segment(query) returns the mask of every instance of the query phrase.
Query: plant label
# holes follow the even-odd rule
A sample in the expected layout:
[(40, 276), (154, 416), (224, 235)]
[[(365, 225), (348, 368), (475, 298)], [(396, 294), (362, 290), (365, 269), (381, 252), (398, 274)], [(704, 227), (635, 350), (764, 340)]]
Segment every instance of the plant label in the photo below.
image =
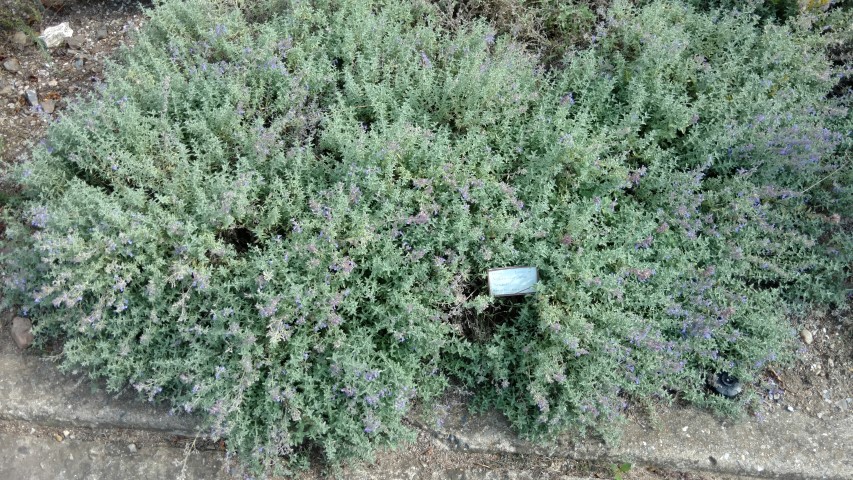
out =
[(536, 267), (508, 267), (504, 268), (489, 269), (488, 273), (488, 282), (490, 295), (497, 297), (502, 296), (506, 296), (525, 295), (535, 293), (535, 285), (538, 281), (538, 271)]

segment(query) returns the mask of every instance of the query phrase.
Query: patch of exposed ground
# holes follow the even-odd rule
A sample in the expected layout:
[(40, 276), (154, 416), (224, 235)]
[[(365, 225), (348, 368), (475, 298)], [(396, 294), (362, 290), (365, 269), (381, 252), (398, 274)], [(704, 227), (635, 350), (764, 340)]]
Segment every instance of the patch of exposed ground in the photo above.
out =
[[(67, 0), (60, 2), (50, 2), (56, 9), (45, 9), (41, 23), (32, 25), (32, 31), (0, 31), (0, 131), (2, 135), (0, 158), (5, 162), (15, 161), (43, 137), (47, 125), (61, 115), (78, 96), (83, 96), (94, 90), (96, 84), (103, 79), (104, 63), (121, 45), (131, 41), (143, 20), (139, 2), (127, 0)], [(74, 34), (71, 40), (56, 48), (46, 49), (35, 38), (43, 29), (66, 21)], [(33, 103), (27, 96), (28, 91), (36, 94)]]
[(779, 389), (767, 393), (766, 403), (769, 408), (793, 408), (816, 418), (830, 421), (837, 417), (850, 415), (853, 410), (853, 313), (815, 312), (797, 325), (801, 345), (800, 354), (793, 364), (776, 370), (767, 370), (767, 383)]

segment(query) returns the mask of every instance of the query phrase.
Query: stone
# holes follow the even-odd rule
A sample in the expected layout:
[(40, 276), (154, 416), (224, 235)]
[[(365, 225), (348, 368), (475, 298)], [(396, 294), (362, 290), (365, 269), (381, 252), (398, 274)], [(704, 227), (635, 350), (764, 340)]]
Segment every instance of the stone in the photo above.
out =
[(45, 113), (50, 114), (54, 112), (55, 111), (55, 107), (56, 105), (54, 100), (50, 99), (45, 99), (47, 100), (43, 100), (40, 104), (42, 108)]
[(790, 412), (794, 412), (794, 407), (790, 405), (787, 406), (787, 411)]
[(34, 338), (31, 331), (32, 327), (32, 322), (28, 319), (20, 317), (14, 317), (11, 330), (11, 335), (18, 348), (24, 349), (32, 345)]
[(51, 80), (48, 82), (48, 86), (52, 87), (56, 87), (58, 84), (59, 83), (55, 80)]
[(102, 27), (97, 30), (96, 34), (96, 38), (97, 40), (101, 40), (107, 38), (108, 34), (108, 30), (104, 27)]
[(21, 67), (19, 61), (14, 58), (9, 58), (3, 62), (3, 67), (8, 71), (15, 73), (19, 72)]
[(75, 35), (65, 39), (66, 43), (69, 48), (79, 49), (83, 46), (85, 42), (85, 38), (79, 35)]
[(38, 95), (36, 91), (31, 89), (26, 89), (24, 95), (27, 101), (31, 106), (35, 106), (39, 105)]
[(76, 69), (82, 69), (84, 65), (84, 60), (81, 58), (79, 58), (74, 61), (74, 64), (73, 64)]
[(66, 21), (55, 26), (46, 28), (39, 37), (45, 44), (47, 48), (55, 48), (61, 46), (66, 40), (68, 38), (73, 36), (73, 31)]
[(813, 342), (813, 334), (808, 330), (805, 329), (800, 332), (800, 336), (805, 344), (810, 346)]
[(137, 448), (135, 444), (132, 443), (128, 445), (128, 449), (131, 453), (135, 453), (137, 452)]
[(11, 38), (12, 42), (18, 45), (26, 45), (29, 41), (29, 40), (26, 34), (22, 32), (16, 32)]

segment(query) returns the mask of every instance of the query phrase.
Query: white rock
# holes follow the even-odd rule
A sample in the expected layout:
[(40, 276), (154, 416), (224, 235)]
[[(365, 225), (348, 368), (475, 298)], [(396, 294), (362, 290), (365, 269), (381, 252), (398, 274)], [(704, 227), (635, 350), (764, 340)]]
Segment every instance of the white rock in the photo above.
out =
[(49, 48), (55, 48), (64, 44), (66, 39), (73, 36), (73, 31), (66, 21), (55, 26), (46, 28), (39, 38), (44, 41), (45, 45)]

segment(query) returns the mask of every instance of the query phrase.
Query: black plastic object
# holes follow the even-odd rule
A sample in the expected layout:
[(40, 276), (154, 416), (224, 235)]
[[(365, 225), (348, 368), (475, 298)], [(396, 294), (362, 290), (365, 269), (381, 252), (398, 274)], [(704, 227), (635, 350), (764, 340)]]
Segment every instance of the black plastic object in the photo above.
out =
[(719, 372), (721, 373), (708, 375), (708, 383), (711, 388), (719, 394), (727, 398), (735, 398), (742, 390), (742, 385), (738, 378), (735, 377), (726, 372)]

